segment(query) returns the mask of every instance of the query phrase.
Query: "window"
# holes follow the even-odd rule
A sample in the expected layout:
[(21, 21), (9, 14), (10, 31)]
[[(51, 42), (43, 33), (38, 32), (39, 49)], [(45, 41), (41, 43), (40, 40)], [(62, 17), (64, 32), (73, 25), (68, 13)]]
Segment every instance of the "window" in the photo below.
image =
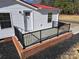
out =
[(10, 14), (8, 13), (0, 13), (0, 23), (1, 29), (7, 28), (11, 27)]
[(48, 13), (48, 22), (49, 24), (52, 20), (52, 13)]
[(25, 12), (26, 17), (27, 16), (30, 16), (30, 12)]

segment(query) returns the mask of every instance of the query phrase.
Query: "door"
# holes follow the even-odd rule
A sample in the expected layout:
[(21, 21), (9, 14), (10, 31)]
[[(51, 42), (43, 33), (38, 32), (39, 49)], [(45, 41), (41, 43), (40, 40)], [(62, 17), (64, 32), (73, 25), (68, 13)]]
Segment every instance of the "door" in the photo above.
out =
[(25, 27), (25, 31), (30, 31), (31, 29), (31, 14), (30, 16), (31, 12), (23, 12), (25, 13), (24, 17), (25, 15), (24, 19), (25, 17), (24, 21)]

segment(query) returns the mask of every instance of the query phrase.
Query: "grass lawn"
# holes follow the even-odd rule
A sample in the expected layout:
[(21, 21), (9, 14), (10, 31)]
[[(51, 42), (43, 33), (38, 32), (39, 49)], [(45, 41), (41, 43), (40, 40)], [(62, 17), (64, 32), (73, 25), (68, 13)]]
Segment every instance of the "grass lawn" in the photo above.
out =
[(79, 22), (79, 15), (60, 15), (59, 18), (59, 20), (64, 21), (68, 21), (75, 22)]

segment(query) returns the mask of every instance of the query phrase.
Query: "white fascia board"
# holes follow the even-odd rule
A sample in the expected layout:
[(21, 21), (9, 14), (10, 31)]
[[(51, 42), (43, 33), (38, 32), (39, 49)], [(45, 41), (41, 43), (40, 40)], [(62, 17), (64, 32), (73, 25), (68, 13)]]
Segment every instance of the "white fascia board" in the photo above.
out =
[(30, 5), (19, 0), (15, 0), (18, 2), (24, 4), (24, 5), (34, 9), (37, 10), (40, 8), (36, 8)]

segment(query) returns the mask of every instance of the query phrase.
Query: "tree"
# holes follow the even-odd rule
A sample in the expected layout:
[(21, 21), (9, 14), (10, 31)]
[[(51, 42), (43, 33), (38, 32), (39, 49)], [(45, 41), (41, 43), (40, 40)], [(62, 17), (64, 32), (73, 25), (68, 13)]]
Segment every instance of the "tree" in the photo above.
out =
[(42, 3), (46, 5), (55, 6), (61, 8), (62, 8), (62, 12), (60, 13), (67, 14), (79, 14), (79, 0), (42, 0)]

